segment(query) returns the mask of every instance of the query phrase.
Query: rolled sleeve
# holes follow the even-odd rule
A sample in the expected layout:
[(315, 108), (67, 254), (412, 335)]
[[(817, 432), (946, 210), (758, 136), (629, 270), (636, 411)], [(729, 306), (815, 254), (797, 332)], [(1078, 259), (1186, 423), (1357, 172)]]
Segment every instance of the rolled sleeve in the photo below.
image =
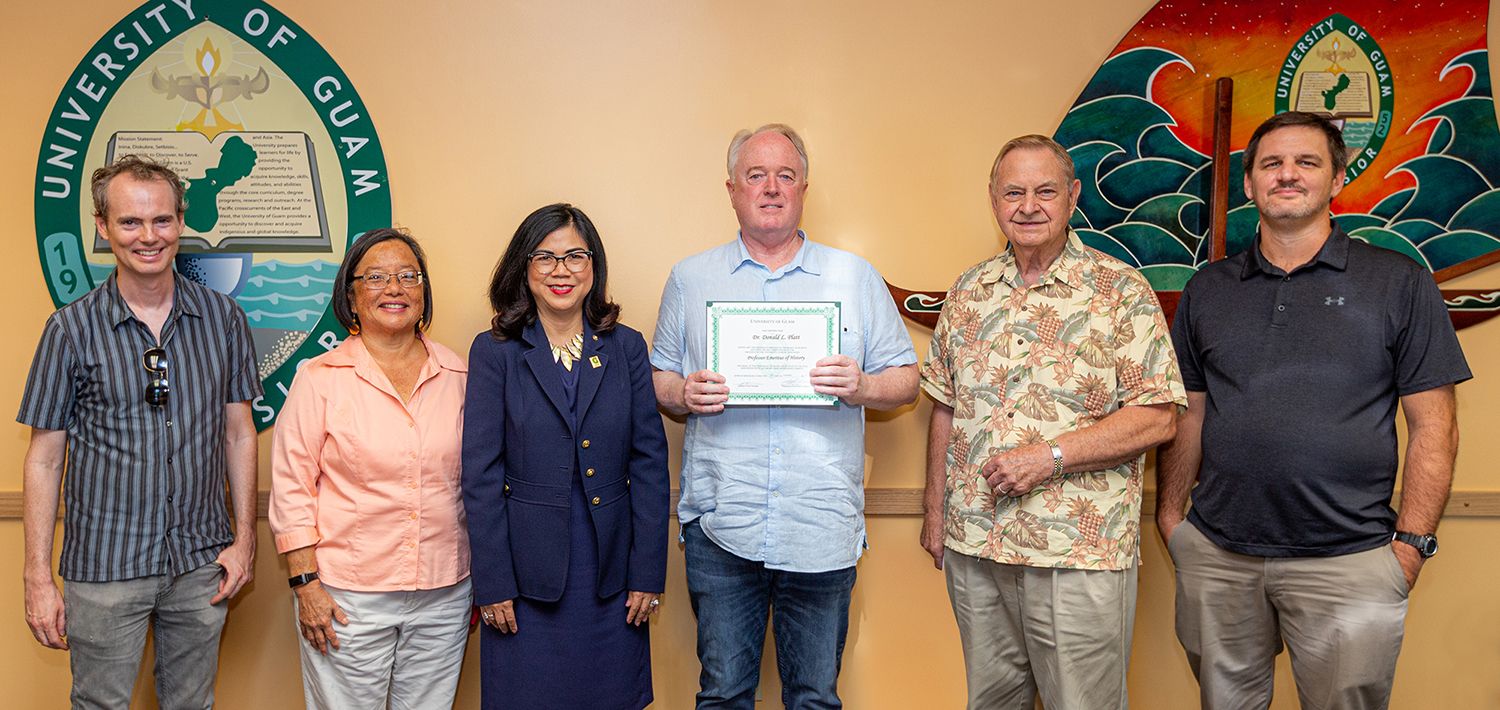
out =
[(675, 267), (669, 276), (662, 293), (650, 356), (650, 365), (658, 370), (684, 375), (689, 374), (684, 371), (685, 353), (685, 315), (683, 286)]
[(915, 364), (917, 359), (913, 344), (884, 280), (875, 269), (867, 264), (862, 296), (865, 301), (863, 311), (866, 323), (862, 324), (867, 334), (863, 356), (863, 370), (868, 373), (876, 373), (887, 368)]
[(322, 540), (318, 526), (318, 481), (321, 474), (321, 457), (323, 445), (327, 435), (326, 402), (320, 390), (318, 372), (313, 367), (304, 369), (296, 375), (274, 431), (271, 470), (271, 491), (268, 517), (278, 552), (282, 553), (316, 544)]

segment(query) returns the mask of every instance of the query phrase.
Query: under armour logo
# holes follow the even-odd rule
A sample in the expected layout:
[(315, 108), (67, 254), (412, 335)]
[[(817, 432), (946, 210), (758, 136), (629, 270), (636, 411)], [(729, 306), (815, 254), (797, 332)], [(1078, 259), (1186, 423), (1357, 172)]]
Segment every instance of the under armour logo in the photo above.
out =
[(1345, 305), (1345, 298), (1341, 296), (1337, 297), (1328, 296), (1330, 297), (1325, 297), (1325, 305), (1330, 306), (1335, 306), (1333, 305), (1341, 306)]

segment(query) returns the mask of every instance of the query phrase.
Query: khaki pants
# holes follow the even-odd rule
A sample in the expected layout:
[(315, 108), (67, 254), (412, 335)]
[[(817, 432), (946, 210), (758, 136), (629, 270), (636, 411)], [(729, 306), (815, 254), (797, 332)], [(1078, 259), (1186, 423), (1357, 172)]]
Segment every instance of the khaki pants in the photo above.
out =
[(1137, 568), (1119, 571), (1037, 568), (997, 563), (948, 551), (943, 564), (964, 652), (968, 690), (968, 708), (1031, 710), (1038, 694), (1047, 710), (1105, 710), (1127, 707), (1126, 677), (1135, 609)]
[(1272, 696), (1275, 657), (1284, 641), (1289, 650), (1301, 707), (1308, 710), (1387, 708), (1403, 633), (1409, 586), (1389, 544), (1364, 552), (1332, 557), (1268, 558), (1241, 555), (1221, 550), (1189, 522), (1175, 528), (1167, 546), (1176, 566), (1176, 630), (1199, 684), (1202, 706), (1211, 710), (1268, 707)]
[(417, 710), (452, 707), (467, 642), (472, 605), (471, 581), (467, 578), (447, 587), (414, 591), (360, 592), (324, 587), (349, 618), (348, 625), (334, 624), (341, 646), (322, 655), (306, 640), (298, 637), (306, 706), (314, 710)]

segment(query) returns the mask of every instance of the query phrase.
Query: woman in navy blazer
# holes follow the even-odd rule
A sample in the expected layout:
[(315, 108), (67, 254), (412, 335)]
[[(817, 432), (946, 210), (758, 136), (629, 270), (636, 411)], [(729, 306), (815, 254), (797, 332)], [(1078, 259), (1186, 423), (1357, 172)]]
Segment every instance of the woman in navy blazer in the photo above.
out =
[(647, 619), (657, 609), (665, 581), (669, 503), (666, 440), (653, 389), (645, 342), (639, 332), (618, 323), (619, 307), (606, 297), (607, 267), (602, 241), (587, 215), (571, 205), (557, 204), (539, 209), (521, 222), (489, 285), (494, 328), (475, 337), (470, 353), (462, 454), (462, 488), (470, 535), (474, 595), (484, 622), (481, 634), (482, 703), (485, 708), (587, 708), (637, 710), (653, 701)]

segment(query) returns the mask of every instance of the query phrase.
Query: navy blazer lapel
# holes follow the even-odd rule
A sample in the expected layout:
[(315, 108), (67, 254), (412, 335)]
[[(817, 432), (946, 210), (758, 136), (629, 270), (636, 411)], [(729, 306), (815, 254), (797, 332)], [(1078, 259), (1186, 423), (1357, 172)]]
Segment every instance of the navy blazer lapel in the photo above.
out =
[(574, 366), (582, 368), (579, 374), (578, 387), (578, 422), (582, 422), (601, 384), (609, 359), (602, 351), (603, 340), (585, 320), (584, 331), (584, 346), (581, 360)]
[(524, 357), (540, 387), (565, 421), (570, 420), (569, 409), (560, 374), (552, 357), (550, 345), (539, 319), (527, 326), (523, 334), (526, 341), (532, 348), (525, 353)]

